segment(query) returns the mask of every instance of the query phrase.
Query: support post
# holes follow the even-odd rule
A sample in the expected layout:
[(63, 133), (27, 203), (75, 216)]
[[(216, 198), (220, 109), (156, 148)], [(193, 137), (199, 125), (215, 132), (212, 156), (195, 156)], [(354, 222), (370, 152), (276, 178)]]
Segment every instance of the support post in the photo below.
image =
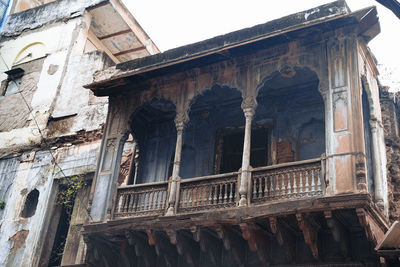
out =
[(239, 196), (239, 206), (247, 206), (248, 198), (247, 194), (248, 189), (248, 185), (250, 177), (250, 160), (251, 138), (251, 128), (252, 122), (255, 112), (257, 106), (257, 102), (255, 98), (251, 96), (252, 97), (246, 97), (243, 101), (241, 106), (243, 110), (245, 117), (245, 129), (243, 151), (242, 164), (240, 180)]
[(181, 156), (182, 150), (183, 134), (183, 130), (186, 123), (188, 119), (185, 113), (177, 113), (175, 120), (175, 124), (177, 131), (177, 138), (175, 152), (171, 182), (169, 189), (168, 208), (165, 216), (170, 216), (175, 215), (176, 208), (178, 195), (177, 189), (178, 187), (178, 183), (180, 180), (179, 174), (180, 170)]
[(379, 146), (379, 142), (378, 131), (379, 123), (377, 119), (371, 119), (370, 122), (371, 131), (372, 135), (372, 147), (373, 145), (372, 154), (373, 159), (374, 185), (375, 189), (374, 191), (376, 204), (382, 209), (384, 209), (384, 199), (383, 180), (381, 170), (381, 166)]

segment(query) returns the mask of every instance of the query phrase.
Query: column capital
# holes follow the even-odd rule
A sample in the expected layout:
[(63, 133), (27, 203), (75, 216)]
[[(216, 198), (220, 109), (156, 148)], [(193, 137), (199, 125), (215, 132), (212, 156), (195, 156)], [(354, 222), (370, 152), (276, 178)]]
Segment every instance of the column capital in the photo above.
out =
[(255, 97), (253, 96), (248, 96), (244, 98), (242, 102), (241, 107), (242, 108), (246, 118), (250, 117), (251, 119), (254, 115), (255, 113), (255, 110), (258, 104)]
[(185, 126), (189, 120), (189, 118), (187, 112), (181, 112), (177, 113), (174, 120), (177, 131), (183, 131), (183, 130)]

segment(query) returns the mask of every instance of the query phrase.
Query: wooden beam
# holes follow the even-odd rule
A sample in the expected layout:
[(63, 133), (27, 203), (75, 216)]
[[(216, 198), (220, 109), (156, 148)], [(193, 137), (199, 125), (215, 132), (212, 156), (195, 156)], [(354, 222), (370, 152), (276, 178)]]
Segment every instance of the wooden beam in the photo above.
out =
[(289, 262), (294, 262), (295, 258), (296, 250), (296, 243), (295, 236), (289, 232), (289, 229), (285, 228), (283, 224), (276, 218), (278, 217), (269, 217), (269, 221), (271, 230), (272, 232), (275, 236), (279, 245), (284, 248), (286, 259)]
[(207, 231), (206, 230), (196, 226), (192, 226), (191, 229), (190, 229), (193, 235), (194, 240), (199, 243), (200, 247), (201, 250), (209, 255), (211, 262), (216, 266), (220, 266), (221, 264), (221, 245), (222, 247), (221, 241), (212, 235)]
[(136, 52), (141, 50), (145, 50), (146, 48), (143, 46), (139, 47), (131, 49), (130, 49), (123, 51), (113, 54), (114, 56), (118, 56), (130, 53)]
[(103, 51), (117, 64), (121, 62), (121, 61), (114, 56), (111, 52), (97, 37), (90, 29), (88, 32), (88, 40), (93, 43), (93, 44), (98, 50), (102, 50)]
[(328, 226), (331, 230), (334, 239), (339, 245), (341, 252), (342, 256), (346, 258), (349, 256), (349, 239), (348, 237), (349, 235), (345, 228), (334, 215), (333, 215), (331, 210), (328, 210), (323, 212)]
[(269, 238), (261, 228), (254, 224), (242, 223), (241, 222), (240, 227), (242, 231), (242, 235), (245, 240), (247, 240), (250, 250), (257, 253), (259, 260), (264, 263), (268, 265), (270, 258), (269, 260), (270, 249), (269, 242)]
[(130, 29), (126, 29), (128, 30), (124, 30), (110, 34), (99, 37), (97, 38), (100, 40), (102, 40), (114, 37), (120, 35), (125, 34), (133, 31)]
[(311, 250), (313, 257), (317, 260), (319, 260), (318, 239), (318, 232), (321, 226), (317, 223), (315, 221), (311, 216), (312, 215), (305, 215), (297, 212), (296, 216), (298, 223), (299, 228), (302, 230), (305, 242), (308, 244)]

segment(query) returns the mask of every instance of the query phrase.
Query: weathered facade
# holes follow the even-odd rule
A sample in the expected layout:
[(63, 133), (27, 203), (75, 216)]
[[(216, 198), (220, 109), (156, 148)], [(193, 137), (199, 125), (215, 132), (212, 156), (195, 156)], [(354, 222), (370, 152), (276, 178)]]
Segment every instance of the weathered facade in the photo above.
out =
[[(374, 6), (351, 13), (344, 0), (332, 3), (239, 31), (136, 60), (118, 64), (94, 75), (94, 81), (87, 86), (98, 96), (109, 96), (109, 109), (98, 164), (89, 199), (90, 212), (93, 222), (84, 226), (85, 239), (88, 245), (87, 262), (96, 266), (110, 266), (118, 262), (119, 266), (254, 266), (298, 264), (302, 266), (374, 266), (380, 263), (396, 264), (396, 258), (378, 256), (373, 250), (390, 227), (389, 214), (395, 207), (388, 180), (387, 161), (376, 64), (366, 44), (379, 33), (379, 23)], [(132, 149), (130, 161), (126, 159), (126, 140)]]
[(398, 222), (390, 226), (399, 216), (399, 153), (398, 104), (396, 96), (379, 87), (377, 65), (366, 44), (379, 33), (379, 23), (374, 6), (351, 13), (344, 1), (338, 1), (249, 28), (161, 53), (118, 0), (20, 1), (13, 2), (12, 13), (5, 22), (0, 41), (1, 66), (0, 109), (0, 266), (224, 266), (370, 266), (399, 264), (395, 233), (400, 230)]
[[(97, 98), (82, 86), (91, 82), (93, 74), (114, 64), (159, 52), (155, 46), (120, 1), (74, 1), (13, 1), (12, 14), (8, 16), (1, 32), (0, 47), (0, 68), (1, 72), (0, 105), (0, 266), (52, 266), (84, 263), (86, 246), (80, 233), (82, 225), (89, 220), (87, 204), (91, 181), (96, 168), (103, 129), (108, 107), (108, 97)], [(75, 185), (77, 195), (71, 194), (71, 199), (60, 201), (60, 195), (73, 190)]]

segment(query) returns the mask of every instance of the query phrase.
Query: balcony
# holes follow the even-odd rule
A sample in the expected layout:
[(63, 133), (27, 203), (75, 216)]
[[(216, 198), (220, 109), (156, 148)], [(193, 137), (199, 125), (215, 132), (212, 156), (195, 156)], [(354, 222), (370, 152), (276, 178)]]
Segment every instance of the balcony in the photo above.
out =
[[(267, 203), (318, 197), (324, 195), (325, 186), (324, 171), (324, 159), (318, 158), (314, 159), (294, 162), (261, 167), (252, 169), (248, 185), (249, 206), (261, 205)], [(238, 207), (240, 175), (239, 171), (223, 174), (213, 175), (179, 180), (177, 184), (178, 199), (175, 204), (176, 215), (186, 214), (211, 210), (223, 210)], [(165, 181), (152, 183), (124, 186), (118, 188), (113, 211), (113, 219), (147, 216), (162, 216), (166, 213), (169, 183)]]

